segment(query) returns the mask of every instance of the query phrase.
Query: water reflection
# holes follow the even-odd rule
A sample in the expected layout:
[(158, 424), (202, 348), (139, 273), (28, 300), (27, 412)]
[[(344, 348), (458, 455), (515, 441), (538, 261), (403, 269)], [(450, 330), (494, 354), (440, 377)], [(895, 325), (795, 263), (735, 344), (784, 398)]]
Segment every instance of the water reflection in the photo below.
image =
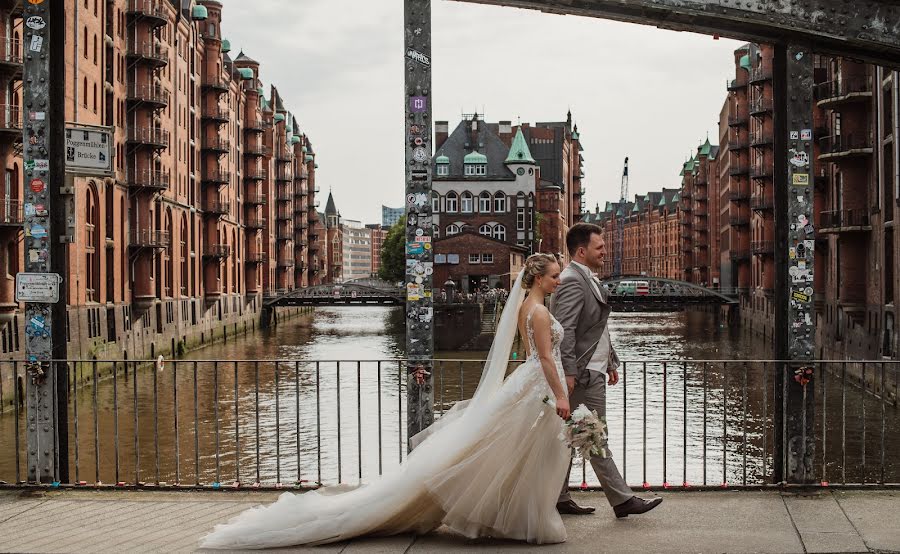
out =
[[(355, 482), (394, 468), (405, 454), (405, 369), (392, 360), (403, 357), (405, 322), (401, 309), (383, 307), (323, 308), (280, 324), (277, 328), (196, 352), (158, 372), (129, 366), (126, 374), (101, 370), (94, 391), (91, 366), (78, 367), (81, 383), (73, 397), (71, 423), (73, 477), (89, 482), (148, 482), (273, 484)], [(723, 360), (771, 358), (770, 348), (726, 327), (717, 315), (697, 313), (613, 314), (610, 325), (620, 358), (627, 360), (621, 384), (608, 392), (611, 449), (630, 484), (754, 484), (767, 482), (772, 469), (772, 368), (758, 364), (714, 363), (647, 363), (642, 360)], [(897, 480), (896, 454), (900, 449), (896, 435), (880, 430), (896, 428), (897, 409), (851, 387), (842, 390), (839, 374), (819, 381), (826, 390), (819, 397), (821, 461), (832, 481), (853, 480)], [(447, 359), (435, 370), (435, 399), (438, 413), (475, 391), (485, 352), (440, 352), (437, 357)], [(13, 481), (16, 474), (15, 448), (0, 448), (0, 480)], [(5, 443), (13, 441), (16, 420), (8, 410), (0, 415), (0, 435)], [(589, 470), (573, 470), (573, 484), (596, 482)], [(285, 362), (244, 362), (254, 360), (289, 360)], [(24, 470), (23, 444), (19, 456)]]

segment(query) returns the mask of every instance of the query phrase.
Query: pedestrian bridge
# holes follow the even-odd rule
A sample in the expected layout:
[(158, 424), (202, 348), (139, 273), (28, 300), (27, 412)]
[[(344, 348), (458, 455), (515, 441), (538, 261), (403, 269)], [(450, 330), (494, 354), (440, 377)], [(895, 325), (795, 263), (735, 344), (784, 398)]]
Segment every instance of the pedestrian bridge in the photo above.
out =
[(656, 277), (630, 275), (600, 280), (610, 293), (608, 301), (614, 311), (679, 311), (690, 305), (737, 305), (737, 299), (722, 292), (689, 282)]
[(268, 308), (306, 306), (379, 305), (401, 305), (405, 303), (405, 296), (402, 289), (391, 283), (376, 279), (361, 279), (347, 281), (343, 283), (312, 286), (283, 293), (266, 299), (264, 305)]

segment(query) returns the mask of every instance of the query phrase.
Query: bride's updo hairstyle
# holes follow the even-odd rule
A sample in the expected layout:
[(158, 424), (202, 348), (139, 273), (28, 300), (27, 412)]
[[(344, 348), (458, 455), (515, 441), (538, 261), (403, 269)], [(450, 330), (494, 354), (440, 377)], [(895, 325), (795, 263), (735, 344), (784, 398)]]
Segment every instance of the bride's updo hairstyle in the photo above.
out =
[(558, 263), (556, 259), (553, 255), (544, 253), (536, 253), (529, 256), (526, 260), (523, 272), (522, 287), (527, 290), (532, 287), (537, 276), (543, 276), (552, 264)]

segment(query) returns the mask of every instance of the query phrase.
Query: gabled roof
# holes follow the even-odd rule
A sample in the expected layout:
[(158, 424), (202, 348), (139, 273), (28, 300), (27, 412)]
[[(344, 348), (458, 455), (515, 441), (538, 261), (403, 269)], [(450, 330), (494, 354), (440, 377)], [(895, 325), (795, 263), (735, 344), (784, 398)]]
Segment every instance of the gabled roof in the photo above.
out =
[(521, 127), (517, 131), (505, 162), (506, 164), (519, 163), (534, 164), (535, 162), (529, 149), (523, 133)]
[(329, 192), (325, 210), (325, 215), (339, 215), (331, 192)]
[(235, 60), (235, 62), (239, 62), (257, 64), (257, 65), (260, 63), (247, 56), (241, 51)]
[(479, 155), (484, 156), (485, 160), (477, 163), (485, 163), (487, 167), (486, 175), (473, 177), (480, 180), (501, 179), (514, 180), (514, 175), (503, 162), (509, 152), (508, 148), (490, 126), (479, 120), (477, 131), (473, 134), (471, 130), (471, 120), (463, 118), (435, 153), (434, 163), (443, 156), (449, 161), (449, 175), (438, 177), (438, 179), (461, 179), (466, 177), (464, 171), (464, 162), (466, 158), (472, 159), (471, 154), (477, 151)]

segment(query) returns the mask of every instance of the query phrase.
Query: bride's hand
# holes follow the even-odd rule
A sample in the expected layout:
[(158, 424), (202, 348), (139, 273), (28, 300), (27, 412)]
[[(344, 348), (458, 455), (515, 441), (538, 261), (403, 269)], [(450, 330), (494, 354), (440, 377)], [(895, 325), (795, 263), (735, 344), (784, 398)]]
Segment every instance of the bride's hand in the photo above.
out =
[(571, 412), (570, 406), (568, 398), (558, 398), (556, 401), (556, 412), (560, 418), (564, 420), (568, 420)]

